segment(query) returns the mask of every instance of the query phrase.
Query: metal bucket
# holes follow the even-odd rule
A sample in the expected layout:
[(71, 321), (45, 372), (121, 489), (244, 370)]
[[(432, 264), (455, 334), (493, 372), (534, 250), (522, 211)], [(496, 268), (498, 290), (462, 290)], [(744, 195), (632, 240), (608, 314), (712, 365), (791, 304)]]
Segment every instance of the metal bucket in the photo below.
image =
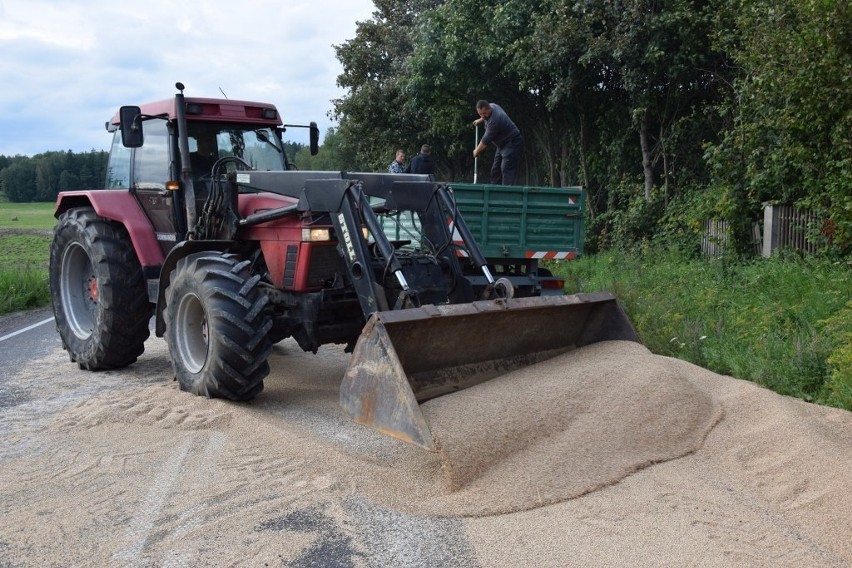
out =
[(379, 312), (370, 317), (358, 340), (341, 385), (340, 402), (344, 410), (357, 422), (404, 441), (435, 451), (435, 443), (419, 407), (420, 402), (469, 387), (508, 372), (592, 343), (610, 340), (625, 340), (641, 342), (635, 330), (613, 295), (602, 293), (497, 300)]

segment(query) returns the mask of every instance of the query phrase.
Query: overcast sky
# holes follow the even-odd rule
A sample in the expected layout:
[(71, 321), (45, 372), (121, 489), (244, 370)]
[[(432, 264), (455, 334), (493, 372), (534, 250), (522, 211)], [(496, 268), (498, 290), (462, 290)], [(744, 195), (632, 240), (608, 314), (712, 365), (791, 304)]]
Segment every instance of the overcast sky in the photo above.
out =
[[(223, 91), (229, 98), (275, 103), (287, 123), (303, 124), (316, 120), (323, 134), (333, 124), (327, 115), (332, 108), (331, 100), (345, 94), (335, 83), (342, 69), (332, 47), (355, 37), (356, 22), (370, 20), (374, 7), (372, 0), (186, 0), (178, 3), (171, 0), (0, 0), (0, 155), (31, 155), (52, 150), (107, 150), (111, 139), (103, 126), (121, 105), (141, 103), (173, 97), (177, 80), (185, 84), (187, 96), (220, 97)], [(284, 137), (305, 144), (308, 136), (304, 129), (291, 129)]]

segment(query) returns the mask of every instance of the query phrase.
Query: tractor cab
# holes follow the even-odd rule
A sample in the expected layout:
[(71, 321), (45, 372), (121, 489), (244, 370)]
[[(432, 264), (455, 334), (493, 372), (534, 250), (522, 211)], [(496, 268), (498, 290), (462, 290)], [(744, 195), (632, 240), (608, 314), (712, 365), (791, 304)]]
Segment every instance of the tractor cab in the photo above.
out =
[[(247, 101), (185, 97), (181, 93), (173, 98), (135, 106), (124, 106), (106, 125), (107, 130), (114, 133), (107, 171), (106, 189), (127, 189), (136, 195), (139, 203), (154, 228), (161, 250), (165, 256), (176, 243), (186, 239), (210, 197), (220, 190), (229, 174), (238, 170), (267, 171), (284, 171), (295, 167), (285, 151), (283, 136), (286, 127), (299, 125), (284, 125), (274, 105)], [(310, 129), (311, 153), (315, 155), (318, 144), (318, 128), (314, 122), (305, 127)]]
[[(291, 158), (286, 155), (282, 140), (283, 124), (274, 106), (250, 102), (177, 97), (144, 105), (123, 107), (106, 125), (108, 130), (114, 133), (108, 169), (107, 187), (132, 189), (151, 188), (167, 189), (168, 180), (178, 180), (184, 168), (190, 171), (196, 181), (211, 175), (218, 161), (223, 173), (234, 169), (238, 159), (256, 171), (279, 171), (293, 168)], [(186, 121), (186, 156), (182, 154), (181, 117)]]

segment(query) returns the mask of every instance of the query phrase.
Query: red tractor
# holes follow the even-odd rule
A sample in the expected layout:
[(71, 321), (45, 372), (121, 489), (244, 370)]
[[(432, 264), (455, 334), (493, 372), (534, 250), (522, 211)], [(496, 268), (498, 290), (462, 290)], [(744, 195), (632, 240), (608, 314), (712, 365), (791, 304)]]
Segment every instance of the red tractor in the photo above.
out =
[[(291, 336), (303, 350), (315, 352), (322, 344), (339, 343), (354, 352), (341, 388), (341, 404), (355, 420), (431, 450), (435, 447), (417, 403), (488, 379), (507, 370), (598, 340), (639, 338), (613, 297), (608, 294), (512, 299), (511, 283), (494, 280), (447, 187), (428, 176), (294, 170), (281, 141), (285, 126), (273, 104), (184, 97), (181, 83), (173, 99), (123, 108), (106, 124), (113, 137), (105, 190), (63, 192), (58, 198), (50, 264), (50, 283), (57, 329), (72, 361), (91, 371), (129, 366), (143, 353), (152, 315), (156, 335), (166, 339), (174, 372), (181, 389), (210, 397), (247, 401), (262, 391), (272, 344)], [(389, 239), (384, 229), (402, 216), (419, 231), (404, 239)], [(489, 284), (477, 297), (462, 268), (460, 261), (473, 263)], [(318, 129), (309, 124), (311, 153), (317, 152)]]

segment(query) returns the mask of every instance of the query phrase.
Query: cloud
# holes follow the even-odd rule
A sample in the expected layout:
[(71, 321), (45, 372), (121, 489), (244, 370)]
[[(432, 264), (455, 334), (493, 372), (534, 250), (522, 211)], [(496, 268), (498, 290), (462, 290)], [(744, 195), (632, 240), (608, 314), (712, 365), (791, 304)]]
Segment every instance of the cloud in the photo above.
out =
[[(276, 104), (287, 122), (303, 124), (313, 119), (324, 130), (333, 125), (327, 114), (332, 110), (331, 100), (343, 95), (335, 81), (342, 70), (332, 47), (355, 37), (356, 23), (371, 18), (374, 8), (371, 0), (318, 0), (293, 3), (270, 0), (254, 0), (250, 2), (150, 0), (134, 4), (102, 0), (68, 0), (62, 1), (8, 0), (0, 4), (0, 73), (5, 87), (0, 91), (0, 155), (30, 155), (51, 150), (87, 151), (93, 149), (107, 149), (110, 139), (103, 126), (122, 104), (136, 104), (173, 97), (175, 81), (185, 83), (187, 96), (220, 97), (223, 91), (231, 99), (255, 100)], [(298, 129), (292, 131), (292, 140), (304, 142)]]

